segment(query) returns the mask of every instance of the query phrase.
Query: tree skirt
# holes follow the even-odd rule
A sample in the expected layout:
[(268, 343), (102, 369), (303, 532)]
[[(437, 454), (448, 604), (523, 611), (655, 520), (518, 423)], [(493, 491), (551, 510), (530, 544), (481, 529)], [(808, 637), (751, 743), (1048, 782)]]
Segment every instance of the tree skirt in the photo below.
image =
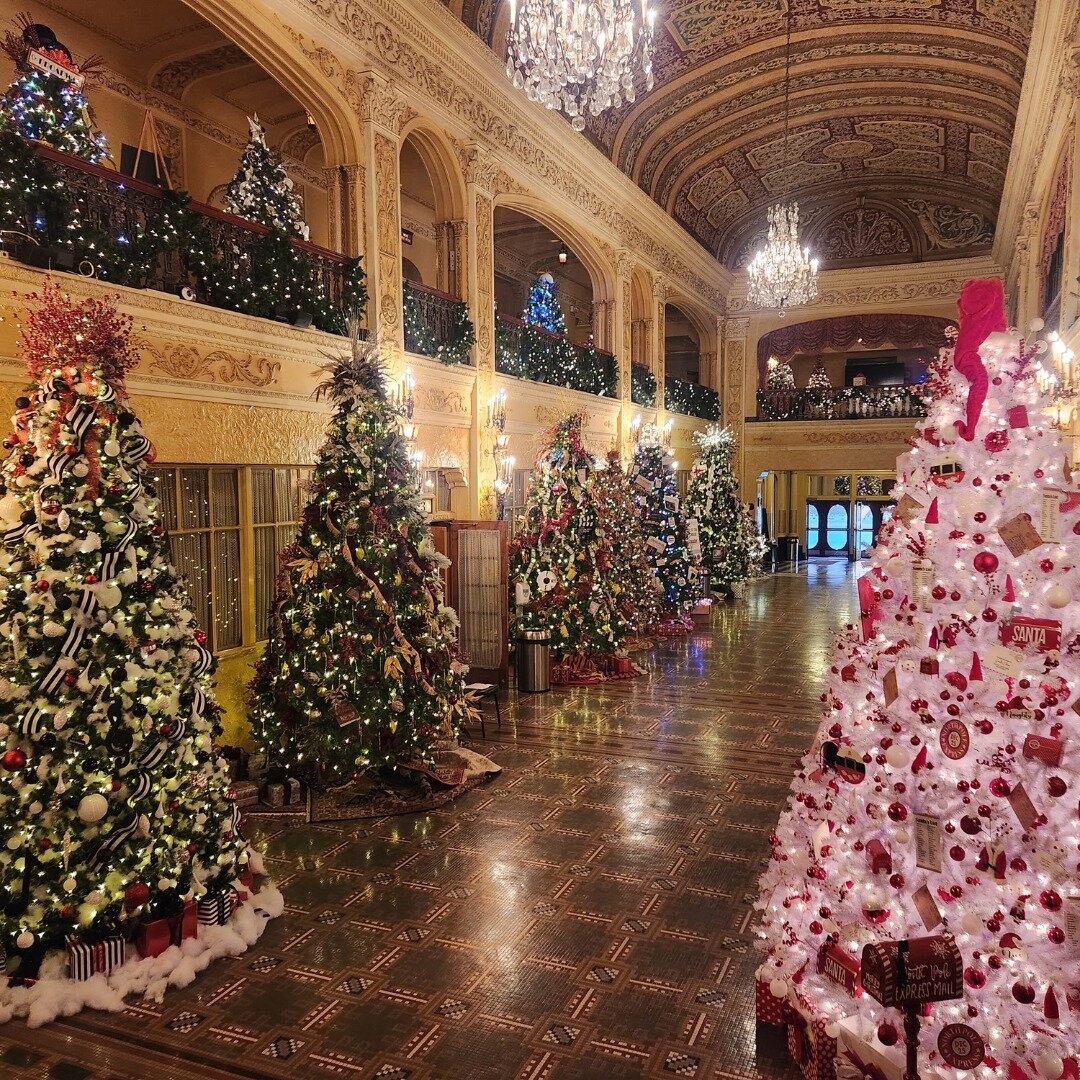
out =
[(100, 973), (80, 982), (67, 977), (67, 956), (61, 951), (50, 952), (42, 962), (39, 979), (29, 986), (0, 986), (0, 1024), (17, 1017), (25, 1019), (28, 1026), (37, 1027), (63, 1016), (72, 1016), (86, 1008), (110, 1012), (122, 1011), (126, 997), (136, 994), (160, 1004), (169, 987), (186, 987), (216, 958), (241, 955), (259, 939), (270, 919), (279, 916), (285, 908), (281, 893), (269, 883), (264, 883), (260, 891), (241, 903), (225, 925), (198, 925), (198, 935), (168, 948), (158, 956), (141, 958), (136, 954), (107, 975)]
[(597, 667), (595, 662), (591, 657), (581, 656), (567, 656), (562, 661), (551, 663), (551, 681), (554, 686), (582, 686), (591, 685), (605, 681), (605, 676)]
[(387, 778), (367, 776), (339, 787), (310, 792), (308, 805), (308, 822), (324, 822), (365, 819), (425, 811), (442, 806), (501, 772), (501, 767), (486, 757), (459, 744), (436, 752), (433, 764), (402, 765), (403, 773)]
[(693, 620), (688, 616), (674, 617), (665, 616), (660, 622), (654, 625), (652, 632), (658, 636), (667, 637), (683, 636), (691, 632), (694, 628)]

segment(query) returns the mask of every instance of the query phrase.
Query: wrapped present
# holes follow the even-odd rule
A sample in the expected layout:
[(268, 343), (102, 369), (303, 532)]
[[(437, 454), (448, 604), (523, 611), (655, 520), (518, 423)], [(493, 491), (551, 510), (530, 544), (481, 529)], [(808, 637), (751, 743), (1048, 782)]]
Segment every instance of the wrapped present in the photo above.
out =
[(77, 937), (69, 937), (67, 943), (70, 979), (83, 981), (98, 973), (107, 975), (126, 961), (126, 942), (123, 937), (115, 935), (93, 943), (82, 942)]
[(256, 890), (254, 886), (254, 877), (253, 873), (249, 867), (245, 867), (238, 877), (232, 884), (232, 889), (235, 894), (237, 904), (246, 902)]
[(286, 791), (284, 783), (268, 783), (264, 791), (262, 797), (262, 802), (273, 808), (282, 808), (285, 804), (285, 797)]
[(197, 906), (194, 900), (185, 901), (182, 911), (172, 915), (151, 919), (137, 927), (135, 937), (136, 948), (141, 957), (156, 957), (173, 945), (179, 946), (183, 940), (196, 937), (198, 932), (198, 919)]
[(826, 1034), (825, 1029), (831, 1022), (829, 1017), (815, 1015), (804, 998), (796, 993), (788, 997), (787, 1041), (789, 1053), (806, 1080), (836, 1080), (836, 1062), (837, 1040)]
[(204, 925), (224, 925), (231, 916), (236, 907), (237, 895), (232, 888), (225, 888), (206, 895), (198, 900), (198, 923)]
[(292, 805), (298, 803), (301, 798), (301, 785), (299, 779), (294, 777), (290, 777), (285, 779), (285, 805)]
[(227, 762), (229, 779), (233, 781), (240, 781), (247, 780), (249, 776), (249, 755), (247, 751), (240, 747), (225, 745), (219, 748), (220, 755)]
[(232, 786), (235, 796), (234, 801), (236, 806), (243, 808), (258, 804), (259, 798), (258, 785), (253, 781), (237, 781)]
[(764, 967), (757, 971), (755, 983), (755, 994), (756, 1016), (757, 1022), (781, 1027), (785, 1024), (786, 1004), (786, 998), (778, 998), (772, 994), (770, 987), (772, 977)]

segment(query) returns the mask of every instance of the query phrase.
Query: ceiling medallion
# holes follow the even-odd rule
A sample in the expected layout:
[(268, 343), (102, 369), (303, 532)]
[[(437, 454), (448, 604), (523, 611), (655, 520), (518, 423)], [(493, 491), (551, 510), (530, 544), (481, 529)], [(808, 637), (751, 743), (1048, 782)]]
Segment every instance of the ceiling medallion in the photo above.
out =
[[(797, 200), (778, 202), (768, 210), (768, 233), (765, 248), (757, 252), (747, 267), (748, 287), (748, 304), (761, 308), (776, 308), (780, 317), (784, 317), (788, 308), (811, 302), (817, 295), (818, 260), (810, 256), (809, 248), (800, 248), (798, 228), (799, 210)], [(789, 149), (791, 20), (791, 4), (787, 9), (784, 103), (784, 136), (785, 176), (791, 176)]]
[(643, 74), (646, 91), (653, 87), (651, 54), (655, 13), (646, 0), (511, 0), (511, 22), (507, 37), (507, 73), (517, 88), (524, 89), (529, 99), (565, 113), (575, 130), (584, 130), (586, 113), (596, 116), (608, 108), (636, 100), (634, 78), (638, 67)]

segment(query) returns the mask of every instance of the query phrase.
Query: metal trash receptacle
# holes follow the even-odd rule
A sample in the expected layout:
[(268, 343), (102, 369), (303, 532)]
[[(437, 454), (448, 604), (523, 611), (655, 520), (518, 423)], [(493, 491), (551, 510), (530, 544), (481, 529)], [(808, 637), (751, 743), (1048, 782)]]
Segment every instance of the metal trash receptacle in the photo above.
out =
[(801, 559), (801, 544), (798, 536), (788, 535), (779, 538), (780, 556), (780, 561), (790, 564), (791, 570), (797, 570)]
[(550, 638), (547, 630), (522, 630), (517, 642), (516, 671), (517, 690), (535, 694), (550, 691)]

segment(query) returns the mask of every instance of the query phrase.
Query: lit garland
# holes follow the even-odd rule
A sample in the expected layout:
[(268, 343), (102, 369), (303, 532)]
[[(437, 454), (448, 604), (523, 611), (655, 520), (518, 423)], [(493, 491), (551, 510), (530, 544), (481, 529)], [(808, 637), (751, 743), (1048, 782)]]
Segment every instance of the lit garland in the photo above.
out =
[(843, 418), (866, 419), (897, 417), (916, 417), (926, 414), (920, 392), (910, 387), (838, 387), (826, 389), (778, 390), (771, 388), (756, 392), (760, 419), (778, 421), (797, 419), (828, 419)]
[(655, 374), (643, 365), (633, 364), (631, 368), (631, 400), (633, 404), (642, 407), (655, 407), (657, 394), (657, 379)]
[(0, 802), (8, 828), (0, 856), (4, 934), (25, 950), (27, 938), (58, 946), (67, 934), (115, 932), (134, 916), (178, 911), (181, 901), (235, 878), (248, 857), (237, 810), (228, 802), (226, 766), (213, 752), (213, 739), (222, 732), (211, 693), (212, 660), (173, 570), (147, 466), (154, 453), (128, 403), (124, 377), (137, 360), (129, 342), (130, 320), (117, 315), (113, 301), (72, 302), (48, 282), (26, 318), (23, 346), (35, 388), (18, 400), (13, 432), (3, 440), (8, 453), (0, 474), (0, 696), (3, 706)]
[(448, 366), (468, 364), (470, 360), (470, 351), (475, 342), (475, 330), (467, 312), (467, 305), (462, 301), (457, 302), (452, 329), (446, 340), (440, 341), (425, 317), (421, 301), (408, 282), (404, 282), (403, 316), (405, 347), (408, 351), (436, 359)]
[(693, 416), (708, 420), (719, 420), (719, 396), (715, 390), (697, 383), (693, 383), (671, 377), (665, 379), (665, 409), (682, 415)]
[(311, 496), (295, 541), (283, 552), (268, 644), (255, 673), (251, 719), (253, 733), (273, 762), (315, 786), (342, 782), (366, 770), (431, 759), (437, 741), (450, 737), (472, 714), (463, 683), (467, 667), (456, 660), (457, 615), (442, 603), (441, 570), (448, 564), (431, 543), (414, 466), (399, 426), (399, 409), (390, 402), (376, 351), (353, 337), (351, 353), (326, 368), (328, 378), (319, 391), (336, 405), (328, 439), (315, 470)]

